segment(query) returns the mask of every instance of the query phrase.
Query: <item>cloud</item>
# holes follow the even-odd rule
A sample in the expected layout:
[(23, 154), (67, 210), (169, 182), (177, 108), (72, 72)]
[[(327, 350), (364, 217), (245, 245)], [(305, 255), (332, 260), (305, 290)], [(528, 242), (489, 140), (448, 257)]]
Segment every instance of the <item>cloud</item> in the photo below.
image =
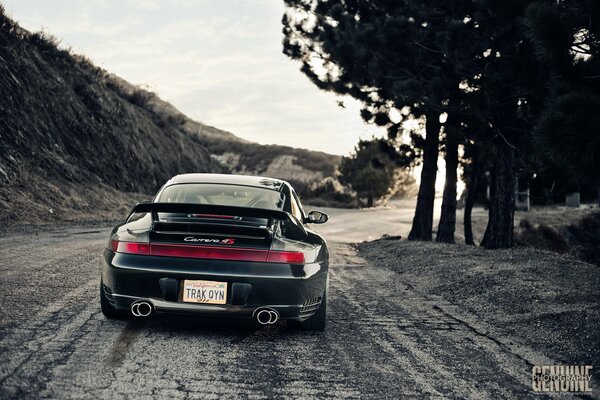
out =
[(160, 10), (161, 8), (161, 4), (160, 0), (126, 0), (126, 2), (130, 4), (134, 7), (141, 10), (146, 10), (153, 11)]

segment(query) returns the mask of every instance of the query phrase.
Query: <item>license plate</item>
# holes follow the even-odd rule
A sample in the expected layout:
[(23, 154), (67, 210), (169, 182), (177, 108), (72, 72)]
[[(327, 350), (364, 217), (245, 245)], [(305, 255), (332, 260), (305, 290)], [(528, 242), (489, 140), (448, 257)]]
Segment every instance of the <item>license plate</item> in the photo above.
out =
[(208, 304), (226, 304), (227, 292), (227, 283), (225, 282), (208, 281), (200, 280), (184, 280), (183, 289), (183, 294), (182, 298), (183, 302), (188, 302)]

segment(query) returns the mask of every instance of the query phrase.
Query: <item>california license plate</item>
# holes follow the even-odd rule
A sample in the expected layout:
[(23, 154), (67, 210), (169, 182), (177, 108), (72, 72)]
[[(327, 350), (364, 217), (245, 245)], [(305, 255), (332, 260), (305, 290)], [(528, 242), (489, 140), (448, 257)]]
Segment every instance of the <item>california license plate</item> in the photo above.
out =
[(208, 304), (226, 304), (227, 296), (227, 283), (225, 282), (208, 281), (200, 280), (184, 280), (182, 301), (187, 302)]

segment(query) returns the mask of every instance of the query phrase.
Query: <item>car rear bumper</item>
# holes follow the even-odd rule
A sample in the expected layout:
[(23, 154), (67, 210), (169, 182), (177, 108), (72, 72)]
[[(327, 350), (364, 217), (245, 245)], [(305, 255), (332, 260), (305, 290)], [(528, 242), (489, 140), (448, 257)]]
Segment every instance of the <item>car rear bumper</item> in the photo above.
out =
[[(109, 250), (105, 250), (102, 269), (103, 294), (117, 310), (128, 310), (135, 301), (145, 300), (151, 302), (156, 313), (191, 314), (205, 316), (252, 318), (257, 309), (267, 307), (278, 310), (280, 318), (302, 320), (307, 318), (315, 312), (314, 302), (320, 300), (326, 288), (328, 268), (327, 262), (301, 265), (192, 259), (184, 258), (145, 256), (115, 253)], [(186, 279), (228, 282), (227, 303), (223, 305), (187, 303), (182, 301), (181, 291), (182, 283)]]

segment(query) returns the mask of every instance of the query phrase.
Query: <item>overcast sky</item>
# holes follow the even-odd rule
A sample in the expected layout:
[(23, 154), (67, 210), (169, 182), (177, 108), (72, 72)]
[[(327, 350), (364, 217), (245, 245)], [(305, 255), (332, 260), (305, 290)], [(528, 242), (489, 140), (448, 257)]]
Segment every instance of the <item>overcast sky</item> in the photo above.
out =
[(100, 66), (135, 84), (145, 85), (194, 119), (232, 132), (241, 137), (261, 143), (274, 143), (325, 151), (336, 154), (347, 154), (360, 138), (383, 133), (377, 127), (364, 124), (360, 118), (358, 104), (344, 98), (345, 110), (336, 105), (337, 95), (320, 91), (299, 70), (300, 65), (282, 54), (281, 18), (284, 10), (283, 0), (0, 0), (8, 13), (25, 28), (32, 31), (44, 30), (61, 40), (62, 45), (87, 56)]

